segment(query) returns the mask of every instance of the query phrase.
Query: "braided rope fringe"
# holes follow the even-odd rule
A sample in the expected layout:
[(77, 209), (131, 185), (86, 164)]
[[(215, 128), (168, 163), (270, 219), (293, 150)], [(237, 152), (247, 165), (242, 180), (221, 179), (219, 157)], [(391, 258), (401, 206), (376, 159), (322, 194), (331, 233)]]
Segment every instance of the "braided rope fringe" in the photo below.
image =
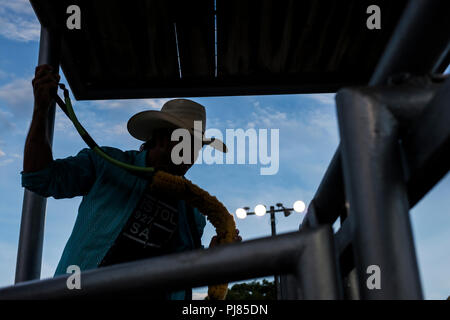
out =
[[(188, 180), (162, 171), (157, 171), (153, 177), (151, 187), (152, 191), (171, 194), (182, 200), (185, 200), (187, 204), (198, 209), (202, 214), (206, 216), (208, 220), (215, 228), (217, 235), (219, 245), (234, 242), (234, 238), (236, 231), (236, 225), (233, 216), (229, 213), (225, 207), (218, 199)], [(208, 291), (208, 298), (211, 300), (225, 300), (228, 289), (228, 283), (223, 284), (209, 286)]]

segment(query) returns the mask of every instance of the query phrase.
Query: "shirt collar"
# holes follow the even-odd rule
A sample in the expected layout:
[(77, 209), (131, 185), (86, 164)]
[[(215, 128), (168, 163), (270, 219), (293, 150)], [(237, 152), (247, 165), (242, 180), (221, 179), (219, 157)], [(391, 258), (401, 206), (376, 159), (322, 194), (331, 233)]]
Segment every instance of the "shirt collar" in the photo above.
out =
[(147, 154), (148, 150), (145, 150), (138, 152), (135, 159), (135, 165), (139, 166), (144, 167), (146, 166), (146, 162)]

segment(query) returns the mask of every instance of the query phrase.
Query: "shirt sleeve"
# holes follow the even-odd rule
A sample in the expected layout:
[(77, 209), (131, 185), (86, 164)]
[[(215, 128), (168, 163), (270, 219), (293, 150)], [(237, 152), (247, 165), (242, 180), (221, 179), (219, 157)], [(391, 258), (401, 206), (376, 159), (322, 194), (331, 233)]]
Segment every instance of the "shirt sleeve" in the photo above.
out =
[(54, 197), (55, 199), (70, 198), (77, 196), (86, 195), (89, 191), (94, 183), (96, 174), (93, 151), (88, 148), (84, 148), (75, 156), (53, 160), (47, 167), (39, 171), (26, 173), (21, 172), (21, 177), (22, 187), (32, 191), (44, 197)]
[(198, 230), (198, 233), (200, 237), (201, 238), (203, 234), (204, 228), (206, 225), (206, 219), (204, 215), (200, 213), (198, 209), (197, 208), (193, 208), (194, 212), (194, 218), (196, 226)]

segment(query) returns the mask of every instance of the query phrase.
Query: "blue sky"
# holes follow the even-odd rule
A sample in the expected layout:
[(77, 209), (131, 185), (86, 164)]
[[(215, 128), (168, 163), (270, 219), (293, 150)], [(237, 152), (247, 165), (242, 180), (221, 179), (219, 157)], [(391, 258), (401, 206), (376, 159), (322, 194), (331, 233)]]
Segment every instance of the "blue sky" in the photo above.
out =
[[(194, 165), (187, 177), (220, 199), (231, 213), (238, 207), (247, 206), (252, 208), (259, 203), (270, 205), (280, 202), (290, 207), (295, 200), (310, 201), (339, 142), (333, 94), (297, 95), (197, 98), (192, 99), (206, 106), (208, 127), (220, 129), (224, 134), (226, 128), (266, 128), (280, 129), (280, 150), (279, 173), (271, 176), (260, 176), (260, 165)], [(31, 118), (33, 103), (31, 83), (38, 54), (39, 25), (27, 0), (13, 1), (0, 0), (0, 286), (13, 284), (23, 191), (20, 184), (20, 172), (22, 168), (24, 142)], [(450, 252), (448, 248), (450, 241), (450, 179), (447, 175), (411, 212), (411, 217), (423, 288), (427, 299), (443, 299), (450, 295)], [(113, 146), (124, 150), (137, 149), (141, 144), (126, 132), (126, 121), (136, 112), (149, 109), (158, 110), (167, 99), (147, 100), (133, 100), (74, 102), (75, 108), (80, 121), (99, 144)], [(53, 274), (65, 244), (71, 232), (81, 198), (57, 200), (48, 198), (42, 272), (44, 278)], [(70, 123), (59, 110), (56, 116), (54, 147), (54, 158), (61, 158), (76, 154), (85, 145)], [(270, 235), (269, 218), (252, 216), (244, 220), (236, 220), (244, 241)], [(294, 214), (285, 218), (281, 213), (277, 220), (277, 231), (281, 233), (297, 230), (305, 214)], [(206, 246), (214, 233), (213, 228), (208, 224), (201, 242)], [(203, 287), (195, 292), (204, 292)]]

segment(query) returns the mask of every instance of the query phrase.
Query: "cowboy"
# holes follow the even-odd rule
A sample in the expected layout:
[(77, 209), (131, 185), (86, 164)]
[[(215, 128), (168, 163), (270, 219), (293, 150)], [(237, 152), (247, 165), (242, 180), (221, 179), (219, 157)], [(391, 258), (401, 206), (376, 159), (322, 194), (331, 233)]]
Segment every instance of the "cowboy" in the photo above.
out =
[[(69, 265), (77, 265), (81, 270), (85, 270), (177, 252), (203, 247), (200, 240), (206, 221), (196, 208), (191, 208), (183, 201), (175, 199), (169, 194), (154, 194), (149, 191), (149, 184), (147, 179), (133, 174), (106, 161), (88, 148), (81, 150), (76, 156), (53, 160), (52, 152), (47, 133), (48, 111), (56, 91), (60, 77), (49, 65), (41, 65), (36, 68), (35, 77), (32, 81), (35, 101), (32, 122), (26, 139), (22, 177), (22, 186), (44, 197), (65, 198), (83, 196), (74, 227), (55, 272), (55, 276), (65, 274)], [(129, 133), (135, 138), (144, 141), (139, 151), (124, 151), (109, 147), (103, 147), (104, 151), (120, 161), (139, 166), (153, 167), (183, 177), (195, 161), (203, 145), (210, 145), (225, 153), (227, 148), (220, 140), (206, 139), (203, 134), (194, 132), (194, 121), (199, 121), (205, 129), (206, 116), (204, 106), (186, 99), (175, 99), (165, 103), (160, 111), (144, 111), (132, 116), (127, 125)], [(172, 132), (177, 129), (186, 129), (194, 139), (200, 137), (201, 141), (198, 148), (191, 148), (191, 162), (176, 164), (171, 159), (172, 150), (177, 143), (171, 139)], [(175, 292), (162, 291), (146, 294), (151, 299), (192, 299), (192, 289)], [(214, 246), (218, 240), (214, 236), (209, 246)], [(236, 241), (242, 240), (237, 231)]]

